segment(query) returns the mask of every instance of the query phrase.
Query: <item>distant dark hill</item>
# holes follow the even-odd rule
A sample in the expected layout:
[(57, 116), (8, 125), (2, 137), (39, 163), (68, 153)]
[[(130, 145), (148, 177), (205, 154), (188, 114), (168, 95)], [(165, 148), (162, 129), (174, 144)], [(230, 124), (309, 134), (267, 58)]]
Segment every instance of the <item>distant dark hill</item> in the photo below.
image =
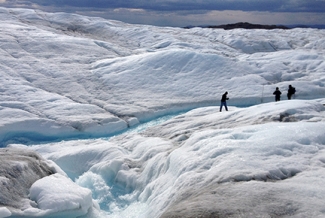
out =
[[(269, 29), (267, 30), (276, 29), (289, 29), (291, 28), (281, 25), (269, 25), (253, 24), (245, 22), (238, 22), (240, 23), (222, 25), (215, 25), (201, 26), (199, 27), (206, 28), (217, 28), (227, 30), (240, 28), (245, 29)], [(192, 27), (184, 27), (187, 28), (194, 28)]]

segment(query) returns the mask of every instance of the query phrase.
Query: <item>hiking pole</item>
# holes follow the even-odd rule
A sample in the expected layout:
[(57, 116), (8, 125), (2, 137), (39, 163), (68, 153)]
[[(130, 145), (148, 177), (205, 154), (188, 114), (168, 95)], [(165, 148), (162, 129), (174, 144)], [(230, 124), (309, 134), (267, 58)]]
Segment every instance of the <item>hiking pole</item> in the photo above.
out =
[(264, 86), (263, 84), (262, 92), (261, 103), (263, 103), (264, 93)]

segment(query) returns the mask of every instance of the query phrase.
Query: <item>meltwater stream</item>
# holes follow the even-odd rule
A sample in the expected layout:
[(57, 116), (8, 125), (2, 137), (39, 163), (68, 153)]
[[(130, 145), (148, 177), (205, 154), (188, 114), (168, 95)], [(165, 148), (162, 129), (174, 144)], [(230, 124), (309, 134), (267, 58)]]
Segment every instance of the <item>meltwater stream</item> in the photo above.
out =
[[(88, 214), (81, 217), (88, 218), (139, 217), (149, 209), (147, 204), (139, 200), (139, 196), (148, 183), (140, 181), (136, 177), (135, 168), (140, 169), (146, 164), (146, 160), (142, 161), (137, 159), (138, 152), (126, 147), (124, 143), (130, 143), (137, 146), (131, 139), (120, 143), (119, 136), (128, 138), (138, 134), (132, 134), (141, 132), (152, 126), (158, 125), (180, 114), (179, 114), (166, 115), (152, 120), (148, 122), (136, 125), (126, 130), (112, 136), (102, 137), (92, 137), (76, 139), (64, 138), (61, 140), (45, 141), (42, 137), (38, 142), (36, 137), (31, 137), (27, 134), (22, 138), (35, 140), (18, 140), (21, 138), (15, 138), (11, 139), (8, 148), (18, 148), (24, 154), (31, 150), (36, 152), (51, 163), (53, 162), (60, 167), (54, 171), (57, 172), (65, 173), (73, 182), (81, 187), (91, 190), (90, 199), (78, 192), (78, 186), (73, 186), (75, 190), (67, 189), (62, 193), (56, 189), (56, 185), (64, 188), (69, 179), (64, 176), (67, 180), (62, 183), (56, 181), (45, 189), (54, 195), (44, 197), (39, 201), (29, 196), (25, 196), (26, 203), (35, 201), (39, 204), (39, 208), (45, 211), (42, 199), (48, 199), (50, 208), (55, 215), (50, 217), (66, 218), (67, 216), (54, 212), (57, 210), (65, 211), (62, 202), (68, 202), (72, 204), (88, 201), (90, 206), (93, 198), (94, 207), (88, 210)], [(16, 170), (18, 175), (27, 168), (24, 162), (18, 164), (20, 156), (16, 155), (17, 163), (14, 161), (11, 169)], [(6, 173), (1, 170), (0, 180), (2, 184), (0, 192), (6, 185)], [(83, 203), (78, 203), (81, 205), (74, 205), (79, 209), (71, 209), (71, 214), (78, 214), (78, 210), (83, 207)], [(3, 212), (0, 204), (0, 217), (3, 217)], [(156, 149), (155, 146), (149, 146), (147, 150)], [(42, 165), (39, 161), (35, 159), (36, 165)], [(36, 188), (32, 189), (41, 192), (42, 188)], [(140, 176), (144, 175), (150, 177), (150, 174), (142, 173)], [(46, 218), (46, 215), (39, 215), (41, 212), (37, 215)], [(41, 177), (34, 181), (41, 181)], [(2, 198), (0, 203), (6, 202)], [(0, 198), (4, 196), (2, 192)], [(68, 217), (78, 217), (73, 215)], [(147, 140), (144, 136), (142, 139)], [(51, 184), (48, 180), (46, 183)], [(23, 183), (27, 181), (23, 179)], [(12, 194), (12, 190), (8, 192)]]
[[(92, 192), (93, 198), (99, 205), (101, 211), (100, 214), (93, 215), (94, 217), (117, 218), (125, 217), (132, 218), (138, 218), (149, 209), (147, 204), (138, 201), (139, 194), (133, 184), (124, 184), (122, 180), (120, 184), (112, 179), (117, 177), (117, 171), (121, 172), (120, 168), (124, 161), (117, 158), (112, 161), (108, 160), (106, 162), (110, 162), (108, 168), (95, 172), (88, 171), (76, 179), (74, 180), (78, 185), (90, 189)], [(110, 141), (114, 137), (135, 133), (139, 133), (146, 130), (147, 128), (158, 125), (182, 113), (176, 113), (178, 114), (166, 115), (144, 123), (141, 123), (122, 132), (113, 136), (100, 138), (100, 140)], [(116, 152), (121, 148), (112, 148), (111, 152)]]

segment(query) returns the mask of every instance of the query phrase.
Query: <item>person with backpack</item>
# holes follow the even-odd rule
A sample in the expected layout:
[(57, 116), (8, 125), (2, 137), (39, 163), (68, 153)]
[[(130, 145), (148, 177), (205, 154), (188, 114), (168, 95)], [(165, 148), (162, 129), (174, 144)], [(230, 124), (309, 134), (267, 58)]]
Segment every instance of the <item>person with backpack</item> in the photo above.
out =
[(291, 99), (292, 95), (294, 95), (296, 91), (295, 88), (290, 85), (289, 86), (287, 96), (289, 101)]
[(226, 101), (230, 99), (227, 97), (228, 92), (225, 92), (222, 96), (221, 100), (220, 111), (221, 112), (222, 111), (222, 107), (224, 106), (227, 112), (228, 110)]
[(276, 103), (278, 101), (280, 101), (281, 95), (282, 94), (278, 87), (276, 87), (276, 89), (273, 93), (274, 96), (275, 94), (275, 99)]

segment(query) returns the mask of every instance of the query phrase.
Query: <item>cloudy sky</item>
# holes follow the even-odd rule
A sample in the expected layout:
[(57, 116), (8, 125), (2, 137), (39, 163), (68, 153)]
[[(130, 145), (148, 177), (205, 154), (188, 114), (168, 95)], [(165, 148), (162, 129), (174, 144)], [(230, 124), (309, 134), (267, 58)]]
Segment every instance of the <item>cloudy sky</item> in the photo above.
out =
[(264, 24), (274, 24), (293, 25), (297, 24), (308, 25), (325, 25), (325, 0), (0, 0), (0, 6), (5, 7), (14, 7), (38, 9), (51, 12), (69, 12), (92, 16), (104, 17), (105, 18), (123, 21), (128, 23), (147, 24), (161, 26), (167, 26), (182, 27), (192, 25), (216, 25), (240, 22), (246, 22)]

